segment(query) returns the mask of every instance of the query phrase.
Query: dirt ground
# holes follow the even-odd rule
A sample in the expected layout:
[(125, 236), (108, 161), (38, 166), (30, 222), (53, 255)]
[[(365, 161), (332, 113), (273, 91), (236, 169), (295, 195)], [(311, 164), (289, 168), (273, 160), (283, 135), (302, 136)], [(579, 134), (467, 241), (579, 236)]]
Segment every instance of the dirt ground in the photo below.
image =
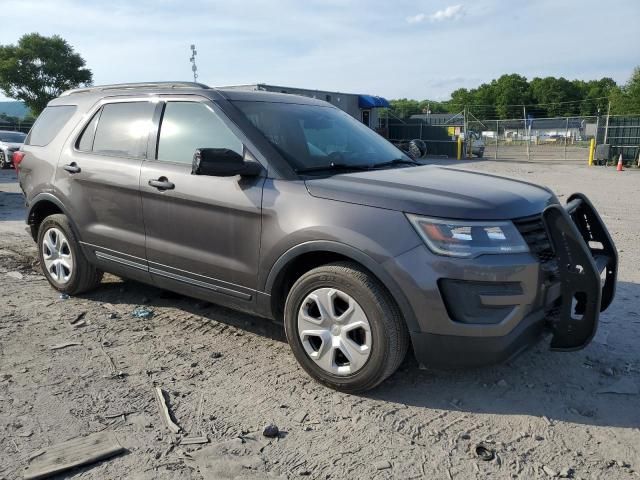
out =
[[(266, 321), (108, 275), (99, 291), (62, 300), (40, 273), (33, 242), (24, 230), (22, 203), (13, 170), (0, 173), (0, 479), (20, 478), (35, 452), (69, 439), (100, 431), (112, 431), (127, 453), (68, 473), (62, 478), (133, 479), (178, 478), (237, 479), (241, 478), (388, 479), (550, 478), (617, 479), (640, 478), (640, 249), (640, 210), (636, 202), (640, 186), (640, 171), (615, 172), (612, 168), (477, 161), (458, 162), (456, 166), (494, 172), (549, 185), (563, 198), (575, 191), (585, 192), (598, 207), (617, 244), (620, 254), (619, 288), (615, 302), (602, 317), (597, 337), (587, 349), (572, 353), (549, 352), (548, 338), (511, 362), (490, 368), (460, 371), (420, 371), (411, 356), (394, 376), (367, 395), (345, 395), (317, 385), (297, 366), (279, 327)], [(183, 433), (173, 435), (162, 422), (154, 396), (155, 385), (166, 390), (169, 408)], [(263, 438), (262, 427), (273, 422), (282, 430), (277, 439)], [(207, 434), (210, 444), (180, 445), (180, 439)], [(131, 315), (137, 305), (153, 309), (153, 317), (145, 320)], [(479, 444), (496, 455), (485, 461), (475, 453)], [(78, 343), (58, 350), (50, 347), (68, 342)]]

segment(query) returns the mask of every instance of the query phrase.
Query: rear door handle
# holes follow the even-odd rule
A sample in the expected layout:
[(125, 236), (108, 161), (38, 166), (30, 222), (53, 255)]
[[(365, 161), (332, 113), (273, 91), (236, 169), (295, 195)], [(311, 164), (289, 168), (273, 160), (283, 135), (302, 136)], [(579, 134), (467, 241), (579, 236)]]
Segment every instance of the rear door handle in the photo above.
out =
[(76, 163), (77, 162), (71, 162), (73, 163), (63, 165), (63, 169), (68, 172), (73, 174), (74, 173), (78, 173), (82, 170), (81, 169)]
[(149, 180), (148, 183), (151, 186), (156, 188), (160, 190), (170, 190), (175, 188), (175, 187), (174, 183), (170, 182), (166, 177), (161, 177), (156, 180)]

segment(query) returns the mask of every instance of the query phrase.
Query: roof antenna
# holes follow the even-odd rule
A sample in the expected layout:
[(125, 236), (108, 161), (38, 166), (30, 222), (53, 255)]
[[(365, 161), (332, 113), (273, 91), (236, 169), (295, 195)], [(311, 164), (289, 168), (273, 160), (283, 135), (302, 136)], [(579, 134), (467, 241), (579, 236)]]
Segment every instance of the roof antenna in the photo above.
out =
[(197, 52), (195, 44), (191, 44), (190, 48), (192, 52), (192, 54), (190, 58), (190, 63), (191, 61), (192, 65), (191, 69), (193, 73), (193, 78), (194, 82), (196, 82), (198, 77), (197, 71), (196, 58)]

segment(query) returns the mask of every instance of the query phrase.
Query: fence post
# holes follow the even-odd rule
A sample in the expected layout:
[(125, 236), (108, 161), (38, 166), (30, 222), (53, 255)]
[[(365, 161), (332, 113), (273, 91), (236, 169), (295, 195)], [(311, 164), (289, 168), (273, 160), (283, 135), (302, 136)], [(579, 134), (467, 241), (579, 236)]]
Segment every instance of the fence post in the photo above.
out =
[(595, 149), (596, 142), (595, 138), (592, 138), (590, 144), (589, 154), (589, 158), (588, 165), (590, 166), (594, 165), (593, 164)]
[(564, 159), (566, 162), (567, 158), (567, 151), (568, 133), (569, 117), (566, 117), (566, 125), (564, 141)]
[(499, 122), (500, 121), (496, 120), (496, 124), (495, 143), (495, 150), (494, 159), (497, 160), (498, 158), (498, 146), (499, 126)]
[(611, 103), (609, 100), (608, 105), (608, 107), (605, 126), (605, 131), (603, 144), (607, 144), (608, 138), (609, 121), (610, 117), (610, 109)]
[(524, 128), (524, 131), (527, 143), (526, 142), (527, 160), (530, 161), (530, 135), (527, 135), (528, 131), (527, 126), (526, 107), (527, 106), (523, 105)]

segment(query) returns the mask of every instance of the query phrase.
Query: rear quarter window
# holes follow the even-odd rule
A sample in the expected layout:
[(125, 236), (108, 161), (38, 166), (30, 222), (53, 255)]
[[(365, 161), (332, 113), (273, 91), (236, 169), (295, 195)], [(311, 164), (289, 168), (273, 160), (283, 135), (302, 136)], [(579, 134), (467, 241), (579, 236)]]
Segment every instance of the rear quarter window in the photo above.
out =
[(37, 119), (25, 141), (25, 144), (36, 146), (45, 146), (50, 143), (69, 120), (76, 110), (77, 107), (73, 105), (62, 105), (60, 106), (52, 106), (46, 107)]

